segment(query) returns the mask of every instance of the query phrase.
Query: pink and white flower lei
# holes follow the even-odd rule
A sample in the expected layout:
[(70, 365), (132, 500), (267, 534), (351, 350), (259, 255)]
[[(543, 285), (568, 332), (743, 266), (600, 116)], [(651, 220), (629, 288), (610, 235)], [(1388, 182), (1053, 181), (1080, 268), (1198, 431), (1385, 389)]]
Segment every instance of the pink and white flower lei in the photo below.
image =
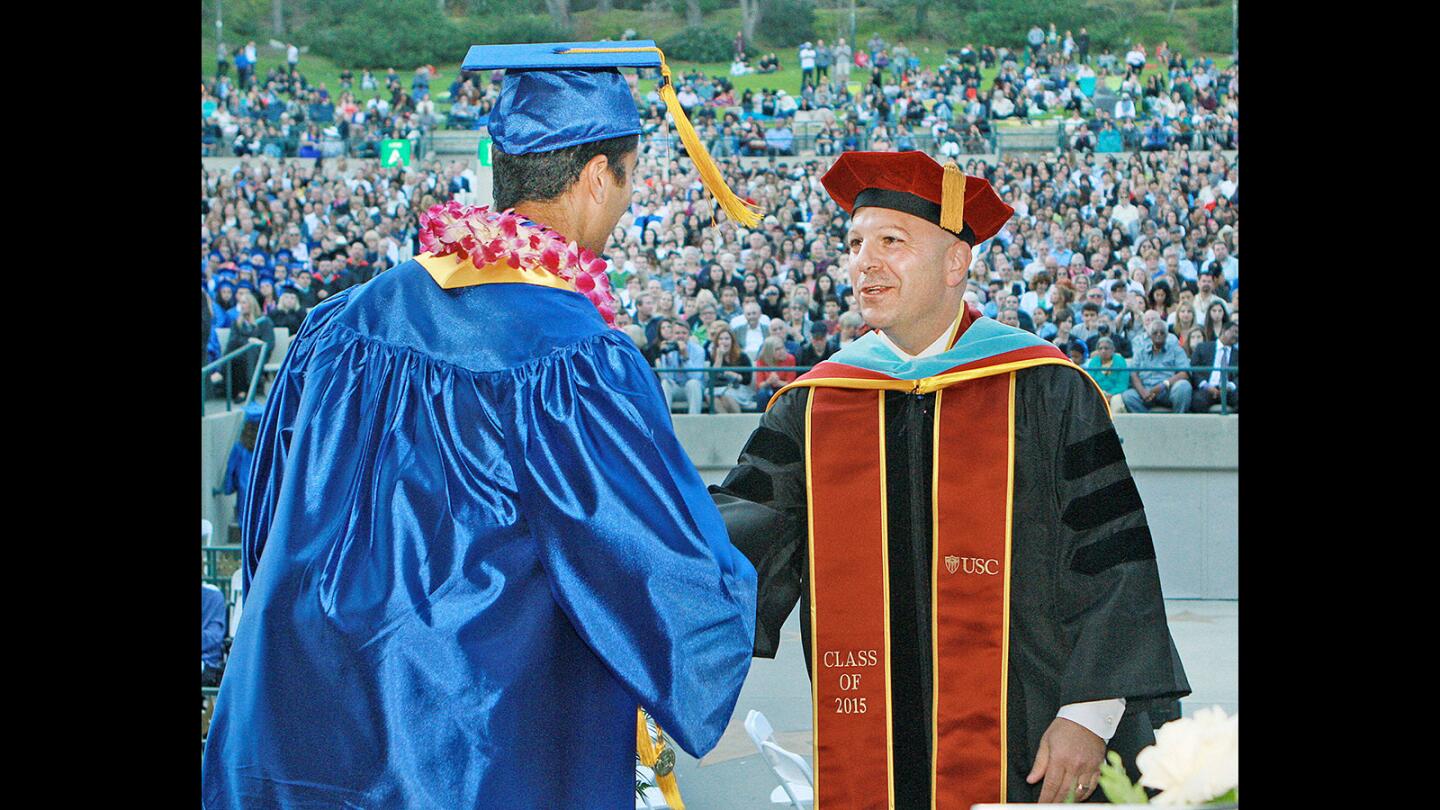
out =
[(548, 228), (527, 222), (512, 210), (496, 214), (486, 206), (467, 206), (453, 200), (432, 207), (419, 215), (419, 239), (422, 249), (437, 256), (456, 254), (462, 259), (469, 259), (478, 269), (503, 259), (511, 268), (536, 267), (542, 268), (568, 281), (595, 306), (607, 324), (613, 328), (618, 304), (611, 287), (604, 260)]

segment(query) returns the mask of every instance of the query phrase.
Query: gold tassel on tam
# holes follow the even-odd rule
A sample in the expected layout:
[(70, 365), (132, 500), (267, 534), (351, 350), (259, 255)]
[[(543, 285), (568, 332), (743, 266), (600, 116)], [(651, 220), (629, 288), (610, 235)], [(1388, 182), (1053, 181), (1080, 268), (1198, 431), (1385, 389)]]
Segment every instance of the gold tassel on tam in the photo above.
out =
[[(655, 780), (669, 807), (675, 810), (685, 810), (673, 769), (673, 751), (670, 756), (671, 764), (663, 776), (659, 773), (659, 761), (663, 752), (658, 750), (650, 735), (646, 720), (646, 715), (643, 709), (637, 709), (637, 751), (641, 764), (655, 772)], [(656, 722), (656, 734), (663, 740), (663, 733)]]
[(663, 52), (657, 47), (618, 47), (614, 48), (577, 48), (564, 50), (559, 53), (610, 53), (655, 52), (660, 56), (662, 77), (659, 93), (674, 121), (682, 142), (695, 165), (704, 185), (712, 194), (720, 206), (732, 219), (748, 228), (752, 228), (762, 220), (761, 209), (741, 199), (730, 189), (714, 160), (704, 146), (680, 104), (674, 88), (669, 67), (665, 60)]
[(963, 218), (966, 176), (953, 159), (946, 162), (943, 168), (942, 197), (940, 220), (939, 224), (941, 228), (958, 233), (965, 227)]

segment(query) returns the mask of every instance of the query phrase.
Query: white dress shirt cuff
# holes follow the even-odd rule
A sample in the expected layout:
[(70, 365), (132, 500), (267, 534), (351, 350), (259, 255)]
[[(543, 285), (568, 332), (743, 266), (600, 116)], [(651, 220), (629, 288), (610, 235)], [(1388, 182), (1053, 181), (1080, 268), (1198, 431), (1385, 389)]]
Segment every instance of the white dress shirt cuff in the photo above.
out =
[(1126, 702), (1124, 698), (1117, 698), (1069, 704), (1061, 707), (1056, 717), (1064, 718), (1081, 725), (1107, 742), (1113, 736), (1125, 710)]

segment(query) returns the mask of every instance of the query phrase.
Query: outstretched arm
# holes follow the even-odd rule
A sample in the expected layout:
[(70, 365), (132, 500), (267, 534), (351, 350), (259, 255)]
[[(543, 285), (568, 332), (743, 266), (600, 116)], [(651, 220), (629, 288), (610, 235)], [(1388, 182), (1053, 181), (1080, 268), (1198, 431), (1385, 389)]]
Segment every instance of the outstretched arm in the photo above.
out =
[(747, 560), (728, 543), (723, 523), (698, 474), (675, 437), (660, 385), (637, 349), (622, 335), (624, 343), (606, 338), (537, 375), (513, 397), (515, 429), (510, 452), (519, 498), (557, 601), (579, 635), (684, 750), (699, 758), (713, 748), (729, 721), (748, 669), (754, 628), (755, 573)]
[(753, 655), (773, 659), (778, 649), (780, 629), (802, 594), (802, 567), (805, 556), (807, 519), (804, 447), (804, 411), (810, 389), (800, 388), (786, 393), (765, 415), (748, 440), (736, 464), (721, 485), (709, 488), (733, 543), (753, 563), (758, 577), (756, 629)]

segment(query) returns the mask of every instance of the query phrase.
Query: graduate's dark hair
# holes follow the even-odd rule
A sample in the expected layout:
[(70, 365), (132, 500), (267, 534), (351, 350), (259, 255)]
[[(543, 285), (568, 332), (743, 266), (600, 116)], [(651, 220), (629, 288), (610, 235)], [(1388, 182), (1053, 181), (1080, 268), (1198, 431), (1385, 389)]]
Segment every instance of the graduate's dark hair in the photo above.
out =
[(511, 208), (524, 201), (546, 202), (559, 197), (578, 180), (583, 169), (594, 156), (605, 154), (610, 170), (618, 184), (628, 182), (622, 158), (638, 148), (639, 135), (628, 135), (546, 152), (510, 156), (496, 147), (492, 150), (494, 209), (502, 211)]
[(253, 452), (257, 441), (259, 425), (259, 420), (248, 420), (244, 422), (238, 441), (247, 450)]

